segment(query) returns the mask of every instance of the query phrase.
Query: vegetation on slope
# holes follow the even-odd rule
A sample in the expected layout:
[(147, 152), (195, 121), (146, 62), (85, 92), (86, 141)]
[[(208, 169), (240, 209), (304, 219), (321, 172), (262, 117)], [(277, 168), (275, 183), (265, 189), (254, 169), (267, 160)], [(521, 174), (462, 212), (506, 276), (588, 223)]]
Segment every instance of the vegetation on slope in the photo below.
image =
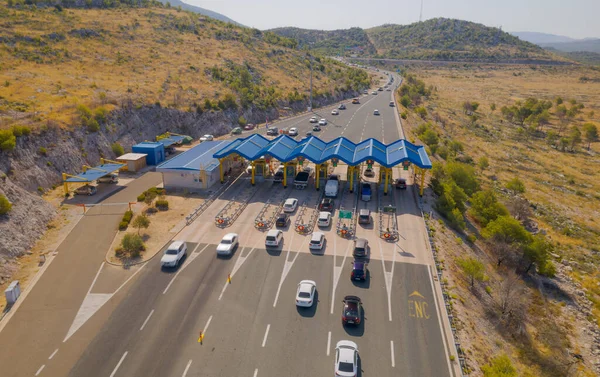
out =
[[(121, 6), (105, 9), (88, 9), (18, 5), (12, 6), (0, 5), (0, 82), (2, 89), (0, 96), (0, 127), (7, 128), (15, 124), (47, 124), (51, 122), (66, 126), (82, 119), (78, 106), (85, 105), (93, 112), (99, 107), (102, 114), (126, 102), (135, 106), (155, 105), (187, 111), (219, 111), (228, 109), (271, 108), (305, 100), (307, 96), (310, 63), (305, 54), (292, 49), (297, 44), (294, 40), (271, 33), (237, 26), (178, 9), (168, 8), (157, 2), (140, 2), (135, 6)], [(329, 59), (320, 59), (316, 63), (314, 86), (318, 96), (330, 95), (343, 90), (359, 90), (369, 85), (369, 80), (363, 73)], [(98, 117), (88, 115), (89, 124)]]
[(279, 35), (297, 40), (301, 48), (306, 48), (316, 53), (326, 55), (345, 55), (349, 54), (366, 55), (372, 55), (377, 51), (369, 39), (365, 30), (357, 27), (348, 29), (328, 31), (322, 30), (314, 30), (291, 27), (284, 27), (270, 30)]

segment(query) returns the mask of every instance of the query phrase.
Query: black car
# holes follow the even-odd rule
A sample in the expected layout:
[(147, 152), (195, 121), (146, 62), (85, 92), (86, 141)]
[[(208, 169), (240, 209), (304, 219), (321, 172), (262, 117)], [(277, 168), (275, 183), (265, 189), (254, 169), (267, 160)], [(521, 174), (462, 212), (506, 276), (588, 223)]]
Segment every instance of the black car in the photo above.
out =
[(341, 110), (345, 110), (346, 108), (345, 104), (340, 104), (338, 109)]
[(353, 256), (356, 258), (367, 258), (369, 253), (369, 249), (368, 242), (366, 239), (362, 238), (358, 238), (354, 240), (354, 245)]
[(277, 217), (276, 222), (276, 227), (286, 227), (289, 222), (289, 215), (285, 213), (282, 213)]
[(283, 182), (284, 177), (284, 173), (283, 170), (278, 170), (274, 175), (274, 183), (279, 183)]
[(328, 180), (332, 180), (339, 181), (339, 175), (337, 174), (330, 174), (328, 178)]
[(278, 129), (274, 127), (272, 127), (267, 129), (267, 133), (265, 133), (269, 136), (277, 136), (278, 134)]
[(353, 266), (351, 274), (351, 279), (354, 280), (366, 280), (367, 268), (367, 263), (364, 261), (358, 260), (353, 261)]
[(360, 325), (361, 321), (362, 303), (360, 298), (356, 296), (345, 296), (343, 301), (342, 320), (343, 325), (351, 324), (356, 325)]
[(334, 200), (330, 198), (324, 198), (321, 202), (319, 206), (319, 210), (322, 211), (327, 211), (332, 212), (334, 208)]

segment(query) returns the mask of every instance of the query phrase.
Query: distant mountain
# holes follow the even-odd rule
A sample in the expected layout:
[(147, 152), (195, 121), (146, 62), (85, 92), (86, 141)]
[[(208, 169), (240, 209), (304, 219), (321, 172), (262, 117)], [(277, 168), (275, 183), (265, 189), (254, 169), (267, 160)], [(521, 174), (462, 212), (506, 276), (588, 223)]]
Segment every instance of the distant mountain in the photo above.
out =
[(575, 40), (570, 42), (554, 43), (541, 43), (540, 46), (547, 48), (552, 48), (560, 51), (567, 52), (589, 52), (600, 53), (600, 39), (592, 39), (588, 38), (588, 39), (579, 40)]
[(551, 43), (559, 43), (575, 41), (576, 39), (565, 36), (551, 34), (538, 32), (511, 32), (509, 33), (525, 41), (540, 45), (540, 44), (545, 43), (543, 44)]
[(176, 7), (181, 6), (181, 8), (187, 10), (207, 16), (221, 21), (231, 23), (236, 25), (243, 26), (237, 22), (219, 13), (203, 8), (185, 3), (180, 0), (158, 0), (164, 4), (170, 3), (171, 7)]
[(437, 18), (408, 25), (398, 25), (388, 24), (368, 29), (353, 28), (346, 30), (323, 31), (292, 28), (280, 28), (271, 30), (276, 34), (297, 39), (301, 46), (308, 46), (322, 53), (348, 56), (359, 55), (365, 57), (411, 59), (500, 62), (505, 61), (544, 61), (565, 60), (533, 44), (522, 40), (497, 28), (488, 27), (484, 25), (455, 19)]
[(600, 66), (600, 53), (585, 51), (569, 52), (565, 52), (549, 48), (553, 52), (568, 59), (584, 64)]

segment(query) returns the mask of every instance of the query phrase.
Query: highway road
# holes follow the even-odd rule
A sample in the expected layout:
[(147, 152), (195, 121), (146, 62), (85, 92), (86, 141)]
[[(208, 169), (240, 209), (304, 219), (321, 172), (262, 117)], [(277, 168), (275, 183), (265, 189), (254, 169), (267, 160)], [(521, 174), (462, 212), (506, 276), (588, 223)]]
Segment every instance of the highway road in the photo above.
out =
[[(135, 271), (120, 290), (106, 289), (113, 293), (105, 305), (73, 332), (73, 301), (81, 303), (83, 297), (98, 290), (92, 267), (87, 269), (76, 298), (69, 301), (69, 311), (55, 314), (53, 322), (39, 317), (40, 326), (32, 332), (17, 314), (0, 335), (1, 348), (15, 344), (34, 347), (36, 352), (24, 356), (15, 350), (0, 356), (2, 376), (248, 376), (252, 377), (301, 376), (333, 374), (335, 344), (342, 339), (354, 340), (359, 346), (361, 376), (420, 376), (442, 377), (459, 375), (451, 364), (448, 331), (444, 327), (439, 295), (434, 286), (432, 257), (427, 248), (426, 230), (414, 197), (415, 187), (408, 172), (396, 168), (393, 176), (409, 178), (408, 190), (393, 190), (386, 199), (376, 191), (373, 200), (365, 203), (346, 191), (337, 198), (331, 226), (322, 230), (326, 236), (325, 251), (315, 253), (308, 249), (309, 236), (297, 233), (293, 222), (304, 212), (309, 218), (322, 194), (311, 181), (306, 190), (286, 189), (267, 180), (252, 187), (247, 176), (243, 176), (214, 201), (201, 216), (176, 237), (188, 243), (188, 255), (182, 266), (172, 271), (161, 269), (157, 257)], [(317, 116), (328, 119), (329, 124), (313, 134), (327, 140), (343, 135), (356, 143), (374, 137), (388, 144), (402, 136), (395, 108), (389, 106), (393, 92), (382, 91), (373, 96), (370, 90), (357, 105), (349, 104), (337, 117), (330, 114), (334, 106), (314, 110)], [(350, 281), (353, 241), (335, 234), (341, 202), (372, 210), (373, 224), (356, 226), (356, 237), (366, 238), (370, 246), (368, 279), (363, 283)], [(296, 197), (305, 210), (299, 207), (291, 217), (291, 225), (284, 229), (284, 243), (275, 250), (265, 250), (264, 233), (255, 228), (255, 218), (268, 200), (274, 198)], [(400, 236), (397, 242), (386, 242), (378, 236), (380, 202), (394, 201), (398, 209), (397, 219)], [(358, 328), (348, 328), (341, 325), (342, 298), (346, 295), (359, 295), (364, 305), (364, 321)], [(221, 229), (214, 224), (214, 216), (242, 191), (249, 199), (239, 217), (229, 228)], [(305, 278), (317, 282), (318, 301), (313, 308), (301, 309), (295, 306), (296, 285)], [(222, 236), (230, 231), (240, 234), (240, 246), (231, 258), (216, 258), (215, 248)], [(275, 123), (276, 127), (298, 127), (301, 137), (314, 126), (308, 120), (312, 113)], [(57, 280), (48, 280), (40, 294), (59, 284)], [(335, 170), (344, 178), (346, 166), (340, 165)], [(41, 333), (42, 344), (38, 347), (33, 339)], [(103, 277), (110, 269), (100, 267), (98, 274)], [(100, 262), (96, 259), (88, 264), (96, 268)], [(39, 305), (48, 301), (38, 296)], [(19, 360), (13, 368), (10, 359)]]

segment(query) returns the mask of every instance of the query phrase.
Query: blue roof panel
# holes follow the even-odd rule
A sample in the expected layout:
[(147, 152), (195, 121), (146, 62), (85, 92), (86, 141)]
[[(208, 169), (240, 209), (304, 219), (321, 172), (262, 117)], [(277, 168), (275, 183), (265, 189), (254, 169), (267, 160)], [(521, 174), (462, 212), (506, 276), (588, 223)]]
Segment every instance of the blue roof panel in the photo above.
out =
[(157, 170), (164, 169), (185, 170), (198, 171), (202, 169), (209, 170), (208, 167), (218, 163), (213, 156), (214, 152), (228, 148), (232, 142), (230, 141), (205, 141), (182, 153), (164, 162), (157, 166)]
[(375, 139), (369, 139), (357, 144), (347, 139), (342, 137), (326, 142), (314, 136), (308, 137), (298, 141), (286, 135), (282, 135), (274, 139), (270, 140), (259, 134), (253, 134), (245, 138), (237, 139), (227, 146), (213, 154), (215, 158), (221, 158), (233, 153), (236, 153), (248, 160), (255, 160), (267, 154), (272, 156), (278, 160), (284, 162), (290, 161), (301, 156), (314, 163), (322, 163), (336, 157), (351, 166), (355, 166), (367, 160), (373, 160), (383, 166), (388, 167), (393, 167), (405, 161), (409, 161), (422, 169), (430, 169), (432, 164), (423, 146), (418, 146), (402, 139), (387, 145)]
[(92, 168), (88, 168), (86, 171), (76, 175), (68, 178), (65, 182), (74, 183), (82, 183), (91, 182), (96, 180), (101, 177), (114, 172), (127, 165), (124, 164), (117, 164), (109, 163), (107, 164), (103, 164)]

